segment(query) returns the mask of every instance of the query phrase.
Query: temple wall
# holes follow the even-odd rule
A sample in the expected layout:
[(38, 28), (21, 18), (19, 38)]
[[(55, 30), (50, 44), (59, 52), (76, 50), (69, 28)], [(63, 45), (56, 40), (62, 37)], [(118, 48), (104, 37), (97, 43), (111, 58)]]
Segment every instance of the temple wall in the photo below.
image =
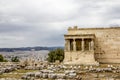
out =
[(72, 28), (74, 29), (68, 29), (68, 35), (84, 34), (95, 34), (96, 38), (95, 36), (95, 58), (98, 62), (103, 63), (120, 63), (120, 28), (82, 28), (76, 29)]

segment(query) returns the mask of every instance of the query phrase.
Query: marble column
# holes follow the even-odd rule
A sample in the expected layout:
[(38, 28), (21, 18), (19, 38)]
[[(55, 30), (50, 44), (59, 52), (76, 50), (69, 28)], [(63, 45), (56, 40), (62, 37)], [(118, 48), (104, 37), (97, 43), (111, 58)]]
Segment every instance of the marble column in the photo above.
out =
[(69, 52), (70, 50), (70, 40), (67, 40), (67, 48)]
[(68, 51), (68, 41), (69, 40), (65, 39), (65, 51)]
[(76, 51), (76, 42), (74, 38), (73, 41), (73, 51)]
[(82, 51), (84, 51), (84, 38), (82, 38), (82, 43), (81, 48), (82, 46)]
[(91, 49), (91, 42), (89, 42), (89, 52)]
[(94, 50), (94, 40), (92, 38), (91, 43), (91, 50)]
[(70, 51), (70, 40), (66, 39), (65, 42), (65, 51)]
[(70, 51), (70, 40), (69, 39), (65, 39), (65, 51)]

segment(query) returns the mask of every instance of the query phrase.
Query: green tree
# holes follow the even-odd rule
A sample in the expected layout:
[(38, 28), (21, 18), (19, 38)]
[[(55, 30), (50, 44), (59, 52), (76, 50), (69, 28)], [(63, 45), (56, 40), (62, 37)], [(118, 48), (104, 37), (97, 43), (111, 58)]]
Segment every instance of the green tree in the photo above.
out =
[(48, 58), (46, 59), (50, 62), (55, 62), (56, 60), (60, 60), (58, 61), (62, 62), (64, 58), (64, 50), (59, 48), (54, 50), (53, 50), (48, 53)]
[(1, 54), (0, 56), (0, 62), (3, 62), (4, 60), (4, 58)]
[(0, 53), (0, 62), (7, 62), (6, 58), (5, 60), (4, 58)]
[(14, 56), (16, 57), (12, 57), (11, 60), (13, 62), (19, 62), (19, 60), (18, 56)]

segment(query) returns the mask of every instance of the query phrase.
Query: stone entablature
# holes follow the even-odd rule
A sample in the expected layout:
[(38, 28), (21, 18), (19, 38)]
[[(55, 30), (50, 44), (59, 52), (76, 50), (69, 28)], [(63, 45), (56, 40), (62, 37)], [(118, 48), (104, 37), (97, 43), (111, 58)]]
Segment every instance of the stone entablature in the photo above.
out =
[[(68, 33), (64, 35), (65, 39), (65, 56), (64, 63), (69, 63), (70, 65), (70, 63), (74, 64), (79, 63), (79, 64), (81, 63), (88, 64), (92, 63), (96, 63), (96, 61), (100, 62), (101, 63), (120, 63), (120, 46), (119, 48), (120, 44), (120, 27), (104, 28), (77, 28), (76, 26), (73, 28), (68, 28)], [(93, 56), (91, 58), (89, 55), (89, 54)]]
[(106, 30), (111, 29), (120, 29), (120, 27), (109, 27), (105, 28), (107, 27), (94, 28), (79, 28), (76, 26), (72, 27), (70, 27), (69, 26), (68, 31), (73, 30), (103, 30), (108, 29)]

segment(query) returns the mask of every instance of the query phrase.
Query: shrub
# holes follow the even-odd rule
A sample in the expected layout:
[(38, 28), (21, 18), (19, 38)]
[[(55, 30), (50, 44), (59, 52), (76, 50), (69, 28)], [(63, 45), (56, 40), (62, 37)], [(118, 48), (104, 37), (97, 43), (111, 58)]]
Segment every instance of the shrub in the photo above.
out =
[(4, 58), (1, 54), (0, 56), (0, 62), (3, 62), (4, 60)]
[(47, 57), (48, 62), (55, 62), (56, 60), (60, 60), (58, 61), (62, 62), (64, 58), (64, 50), (59, 48), (54, 50), (53, 50), (48, 53), (48, 59)]
[(14, 57), (12, 57), (11, 60), (13, 62), (19, 62), (19, 58), (16, 56)]

